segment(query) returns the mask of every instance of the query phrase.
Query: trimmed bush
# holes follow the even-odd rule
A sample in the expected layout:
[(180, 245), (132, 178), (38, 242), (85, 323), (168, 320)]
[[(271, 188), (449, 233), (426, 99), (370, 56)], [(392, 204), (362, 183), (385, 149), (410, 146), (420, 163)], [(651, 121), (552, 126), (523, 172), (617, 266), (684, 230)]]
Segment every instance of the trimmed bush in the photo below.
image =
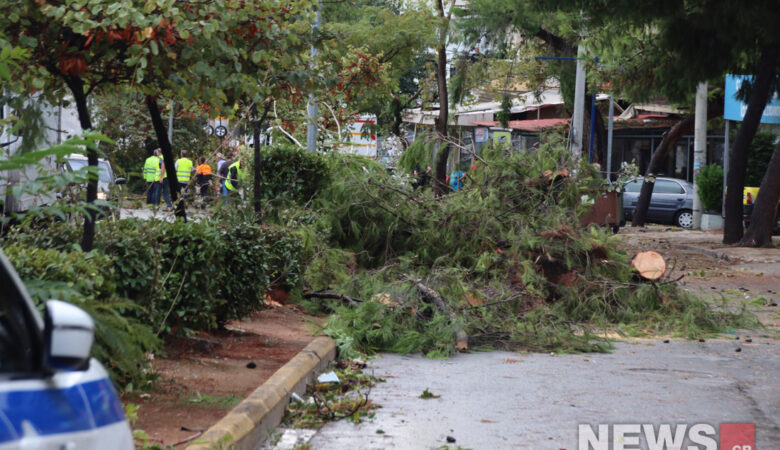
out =
[(328, 183), (328, 169), (323, 156), (303, 150), (288, 144), (276, 145), (262, 151), (258, 163), (261, 169), (261, 195), (264, 202), (282, 203), (290, 201), (300, 203), (304, 203), (310, 200), (322, 187)]
[(723, 196), (723, 169), (718, 164), (710, 164), (703, 167), (698, 174), (696, 178), (696, 182), (698, 189), (700, 200), (705, 211), (721, 211)]
[(221, 258), (223, 262), (221, 286), (221, 296), (224, 300), (219, 303), (215, 310), (215, 320), (221, 324), (228, 320), (243, 317), (251, 312), (262, 308), (265, 294), (270, 289), (276, 287), (288, 290), (299, 284), (301, 269), (301, 242), (289, 234), (276, 229), (250, 224), (241, 225), (222, 227), (219, 232)]

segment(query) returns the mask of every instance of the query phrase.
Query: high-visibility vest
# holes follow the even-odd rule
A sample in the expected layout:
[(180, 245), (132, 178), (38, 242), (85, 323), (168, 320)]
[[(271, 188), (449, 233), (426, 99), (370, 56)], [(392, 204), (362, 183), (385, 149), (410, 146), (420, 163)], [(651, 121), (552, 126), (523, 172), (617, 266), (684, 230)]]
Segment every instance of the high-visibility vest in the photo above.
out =
[[(240, 168), (240, 161), (236, 161), (228, 167), (228, 175), (225, 181), (225, 187), (230, 191), (235, 191), (238, 187), (238, 181), (243, 179), (243, 173)], [(230, 174), (234, 166), (236, 169), (236, 182), (235, 186), (231, 181)]]
[(203, 163), (205, 164), (201, 164), (196, 167), (196, 175), (212, 175), (212, 171), (211, 167), (207, 164)]
[(176, 165), (177, 180), (180, 182), (185, 183), (190, 180), (193, 163), (190, 159), (184, 157), (177, 160)]
[(154, 155), (148, 157), (145, 161), (143, 171), (143, 176), (146, 182), (153, 182), (159, 179), (160, 173), (160, 158)]

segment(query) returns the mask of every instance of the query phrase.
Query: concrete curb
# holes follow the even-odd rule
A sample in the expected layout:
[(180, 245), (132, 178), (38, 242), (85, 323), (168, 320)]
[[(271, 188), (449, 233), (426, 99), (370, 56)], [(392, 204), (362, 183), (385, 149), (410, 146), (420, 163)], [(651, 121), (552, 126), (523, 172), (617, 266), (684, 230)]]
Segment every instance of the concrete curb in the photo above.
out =
[(217, 423), (211, 427), (199, 438), (186, 448), (192, 450), (220, 449), (222, 448), (257, 449), (269, 435), (272, 430), (280, 423), (292, 392), (303, 394), (306, 385), (313, 382), (315, 374), (324, 370), (336, 354), (336, 346), (330, 338), (322, 336), (316, 338), (292, 359), (278, 370), (267, 380)]

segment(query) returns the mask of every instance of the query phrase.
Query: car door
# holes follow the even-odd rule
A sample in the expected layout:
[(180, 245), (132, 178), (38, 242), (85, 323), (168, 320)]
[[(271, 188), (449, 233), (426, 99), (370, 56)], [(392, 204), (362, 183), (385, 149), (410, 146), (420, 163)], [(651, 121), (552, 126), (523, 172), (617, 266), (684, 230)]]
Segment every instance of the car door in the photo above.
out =
[(627, 183), (624, 188), (623, 195), (623, 207), (624, 215), (627, 220), (633, 217), (633, 216), (641, 189), (642, 184), (642, 180), (634, 180)]
[(685, 201), (685, 191), (681, 184), (673, 180), (667, 179), (657, 179), (653, 191), (648, 212), (648, 219), (655, 222), (659, 222), (668, 223), (673, 221), (675, 214), (682, 206)]
[(13, 449), (100, 449), (111, 448), (132, 449), (131, 432), (125, 419), (119, 398), (105, 370), (97, 361), (92, 360), (86, 370), (53, 370), (44, 368), (45, 340), (44, 325), (21, 281), (4, 254), (0, 250), (0, 450)]

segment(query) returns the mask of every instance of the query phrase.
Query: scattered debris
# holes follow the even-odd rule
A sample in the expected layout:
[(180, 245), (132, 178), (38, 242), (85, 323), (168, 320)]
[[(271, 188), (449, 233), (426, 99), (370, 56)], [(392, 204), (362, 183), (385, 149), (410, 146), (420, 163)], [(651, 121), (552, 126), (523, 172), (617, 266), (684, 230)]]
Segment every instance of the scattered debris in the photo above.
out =
[(291, 395), (291, 399), (296, 401), (289, 403), (282, 422), (283, 426), (298, 428), (318, 429), (328, 422), (347, 419), (359, 424), (365, 417), (373, 417), (372, 410), (378, 407), (369, 400), (370, 391), (376, 382), (383, 381), (353, 368), (355, 365), (348, 361), (340, 360), (331, 362), (332, 371), (322, 374), (314, 385), (307, 386), (305, 396)]
[(440, 398), (440, 395), (433, 394), (432, 391), (431, 393), (427, 387), (418, 398), (425, 399), (433, 399)]
[(318, 375), (317, 382), (322, 384), (331, 383), (340, 383), (340, 381), (338, 375), (333, 371), (332, 371)]

